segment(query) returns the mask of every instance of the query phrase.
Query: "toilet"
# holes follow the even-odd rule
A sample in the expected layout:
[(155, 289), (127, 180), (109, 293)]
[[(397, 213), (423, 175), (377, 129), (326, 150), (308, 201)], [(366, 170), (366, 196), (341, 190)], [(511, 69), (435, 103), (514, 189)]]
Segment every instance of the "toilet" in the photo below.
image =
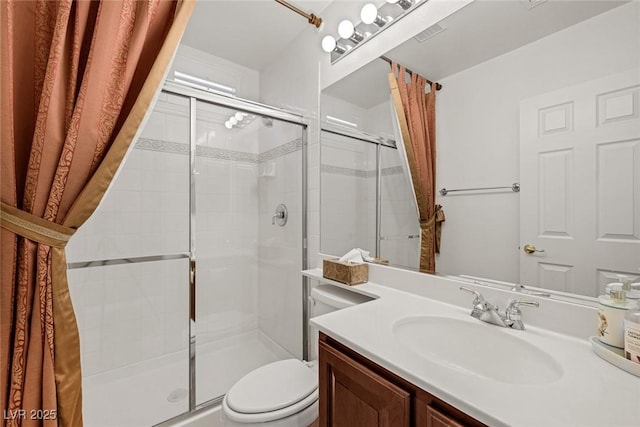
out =
[[(318, 375), (317, 368), (318, 330), (310, 327), (310, 342), (314, 343), (310, 352), (310, 362), (291, 359), (282, 360), (262, 366), (247, 374), (233, 385), (225, 396), (222, 403), (222, 424), (227, 427), (249, 426), (254, 427), (306, 427), (313, 423), (318, 416)], [(371, 300), (371, 298), (336, 286), (323, 284), (312, 288), (309, 300), (309, 317), (314, 317)]]

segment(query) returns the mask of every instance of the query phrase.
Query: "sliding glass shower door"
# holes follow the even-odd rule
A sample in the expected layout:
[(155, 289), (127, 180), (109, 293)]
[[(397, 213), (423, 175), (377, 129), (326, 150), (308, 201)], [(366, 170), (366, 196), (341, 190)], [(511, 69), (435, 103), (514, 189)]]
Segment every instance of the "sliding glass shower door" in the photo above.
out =
[(130, 151), (110, 188), (96, 211), (71, 239), (67, 248), (69, 286), (79, 327), (83, 381), (83, 409), (85, 425), (95, 427), (130, 427), (149, 426), (188, 411), (189, 369), (189, 302), (188, 295), (189, 259), (189, 99), (181, 96), (162, 93), (140, 136)]
[[(300, 283), (302, 228), (302, 127), (237, 108), (228, 108), (198, 100), (196, 107), (196, 119), (194, 248), (196, 256), (196, 375), (197, 405), (223, 395), (243, 375), (264, 364), (293, 356), (297, 342), (291, 342), (296, 324), (286, 323), (288, 317), (294, 317), (301, 302), (287, 289)], [(273, 218), (279, 205), (285, 206), (286, 217)]]
[(302, 280), (299, 271), (304, 268), (304, 196), (305, 126), (300, 116), (254, 103), (220, 96), (168, 82), (147, 122), (96, 212), (73, 238), (67, 248), (70, 288), (79, 326), (83, 372), (84, 423), (93, 427), (133, 427), (154, 425), (219, 400), (239, 378), (259, 366), (283, 358), (302, 357)]

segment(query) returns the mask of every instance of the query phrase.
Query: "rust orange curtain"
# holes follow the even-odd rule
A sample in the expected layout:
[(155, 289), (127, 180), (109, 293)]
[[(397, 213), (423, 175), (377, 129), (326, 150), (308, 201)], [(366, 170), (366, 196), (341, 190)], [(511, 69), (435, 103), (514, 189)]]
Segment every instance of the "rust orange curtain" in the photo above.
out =
[(439, 247), (439, 225), (445, 218), (440, 206), (435, 206), (436, 152), (435, 104), (436, 98), (436, 84), (432, 83), (428, 92), (426, 91), (427, 85), (427, 79), (413, 72), (410, 81), (406, 82), (406, 69), (392, 62), (392, 70), (389, 76), (389, 80), (394, 108), (396, 112), (407, 158), (418, 209), (421, 232), (420, 271), (435, 273), (435, 254)]
[(193, 8), (192, 1), (147, 0), (98, 1), (44, 0), (22, 1), (5, 0), (0, 3), (1, 174), (1, 186), (0, 395), (3, 411), (2, 426), (82, 426), (80, 354), (78, 332), (67, 284), (64, 246), (69, 238), (92, 214), (109, 185), (165, 75)]

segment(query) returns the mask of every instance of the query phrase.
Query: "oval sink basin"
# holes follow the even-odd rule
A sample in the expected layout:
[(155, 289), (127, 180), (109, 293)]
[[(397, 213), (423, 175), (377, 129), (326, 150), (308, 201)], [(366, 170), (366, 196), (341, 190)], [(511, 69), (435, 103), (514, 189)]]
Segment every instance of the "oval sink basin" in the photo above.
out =
[(527, 331), (523, 331), (523, 339), (514, 337), (498, 327), (493, 325), (437, 316), (417, 316), (399, 320), (393, 326), (393, 333), (399, 341), (410, 350), (431, 361), (458, 371), (467, 372), (497, 381), (514, 384), (543, 384), (553, 382), (561, 378), (563, 371), (561, 365), (547, 353), (525, 341)]

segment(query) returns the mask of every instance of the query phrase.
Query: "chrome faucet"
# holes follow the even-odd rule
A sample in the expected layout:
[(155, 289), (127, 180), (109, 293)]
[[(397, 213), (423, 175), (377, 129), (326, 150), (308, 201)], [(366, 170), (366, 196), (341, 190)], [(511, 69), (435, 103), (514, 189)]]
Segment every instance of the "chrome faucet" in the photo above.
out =
[(522, 319), (522, 313), (519, 308), (520, 305), (525, 306), (538, 307), (539, 303), (534, 301), (514, 300), (509, 300), (505, 313), (501, 314), (497, 306), (485, 300), (481, 293), (461, 285), (460, 289), (474, 294), (473, 306), (471, 316), (485, 322), (493, 324), (498, 326), (521, 330), (525, 329)]

